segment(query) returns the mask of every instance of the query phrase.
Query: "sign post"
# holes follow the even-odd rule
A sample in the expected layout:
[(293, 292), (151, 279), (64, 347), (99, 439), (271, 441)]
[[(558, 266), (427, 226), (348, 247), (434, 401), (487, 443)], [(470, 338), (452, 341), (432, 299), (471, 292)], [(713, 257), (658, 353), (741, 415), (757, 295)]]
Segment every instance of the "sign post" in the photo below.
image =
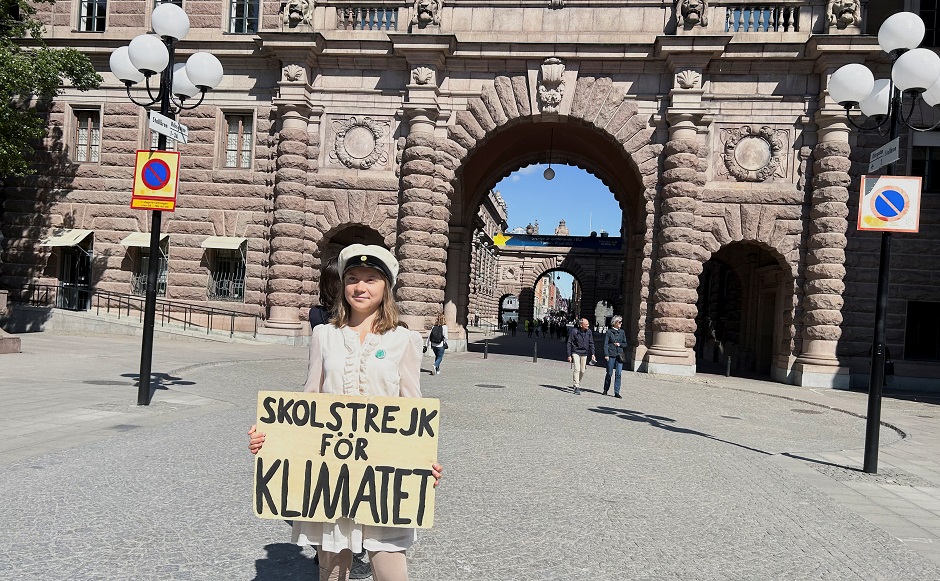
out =
[(884, 166), (895, 162), (900, 159), (899, 151), (900, 147), (899, 142), (899, 138), (895, 138), (888, 143), (872, 152), (869, 165), (868, 172), (871, 173)]

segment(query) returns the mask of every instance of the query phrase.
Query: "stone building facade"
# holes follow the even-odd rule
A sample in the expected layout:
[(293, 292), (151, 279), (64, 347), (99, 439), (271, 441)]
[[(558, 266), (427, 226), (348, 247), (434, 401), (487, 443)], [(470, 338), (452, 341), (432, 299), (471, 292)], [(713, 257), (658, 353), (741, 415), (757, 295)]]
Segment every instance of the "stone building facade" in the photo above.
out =
[[(227, 77), (199, 108), (181, 114), (191, 139), (183, 146), (179, 208), (165, 217), (167, 298), (228, 306), (263, 315), (269, 332), (305, 334), (303, 314), (316, 299), (321, 261), (347, 240), (370, 240), (392, 248), (402, 264), (397, 293), (407, 324), (425, 330), (442, 308), (452, 329), (467, 324), (478, 210), (500, 178), (532, 162), (568, 163), (590, 171), (612, 188), (627, 221), (621, 265), (622, 305), (635, 370), (692, 375), (708, 344), (748, 355), (779, 381), (820, 387), (866, 383), (877, 264), (877, 239), (855, 231), (857, 180), (878, 137), (859, 136), (826, 93), (828, 74), (849, 61), (887, 67), (870, 32), (893, 9), (914, 8), (912, 1), (844, 2), (782, 0), (772, 4), (719, 0), (626, 0), (614, 5), (587, 0), (358, 2), (344, 1), (182, 0), (192, 28), (177, 54), (209, 49), (221, 58)], [(48, 108), (49, 137), (36, 161), (38, 176), (5, 186), (1, 283), (7, 287), (71, 277), (69, 253), (86, 256), (88, 285), (128, 293), (141, 258), (128, 237), (148, 230), (148, 215), (128, 208), (134, 150), (150, 146), (144, 115), (106, 68), (109, 53), (148, 28), (151, 3), (140, 0), (74, 0), (39, 6), (51, 43), (72, 45), (88, 53), (106, 78), (102, 88), (88, 94), (67, 90)], [(940, 374), (940, 350), (927, 322), (940, 323), (939, 269), (923, 260), (937, 249), (939, 202), (927, 195), (920, 234), (897, 237), (887, 340), (896, 364), (895, 385), (933, 385)], [(924, 174), (930, 188), (938, 143), (931, 134), (904, 138), (904, 168)], [(723, 320), (718, 304), (736, 301), (739, 321)], [(241, 288), (211, 286), (241, 276)]]

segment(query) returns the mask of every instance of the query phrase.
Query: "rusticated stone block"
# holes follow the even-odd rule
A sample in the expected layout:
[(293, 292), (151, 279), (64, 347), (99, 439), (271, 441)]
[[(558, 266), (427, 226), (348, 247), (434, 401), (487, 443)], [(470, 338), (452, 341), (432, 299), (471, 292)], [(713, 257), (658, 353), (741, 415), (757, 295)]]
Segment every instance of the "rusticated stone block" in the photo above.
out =
[[(692, 197), (684, 195), (684, 192), (680, 192), (679, 195), (663, 200), (662, 207), (663, 215), (674, 212), (689, 213), (694, 213), (697, 208), (697, 201)], [(681, 184), (669, 184), (667, 187), (675, 192)]]
[(303, 275), (303, 269), (300, 265), (296, 266), (288, 264), (272, 264), (269, 271), (272, 275), (272, 279), (290, 279), (299, 281)]
[[(403, 314), (418, 316), (435, 317), (441, 312), (441, 305), (414, 301), (399, 300), (398, 303), (400, 309)], [(405, 289), (400, 288), (396, 293), (400, 296), (401, 291)], [(416, 331), (421, 329), (412, 329)]]
[(813, 149), (813, 154), (816, 159), (821, 159), (828, 156), (838, 156), (848, 158), (851, 152), (851, 148), (847, 142), (827, 141), (819, 144)]
[(432, 233), (445, 234), (448, 232), (448, 227), (446, 222), (429, 218), (413, 216), (403, 216), (400, 221), (400, 226), (402, 230), (420, 230)]
[(495, 78), (494, 87), (506, 117), (509, 119), (519, 118), (520, 114), (513, 90), (511, 79), (505, 76), (499, 76)]
[(815, 234), (812, 234), (807, 241), (807, 244), (810, 249), (821, 248), (828, 248), (845, 249), (847, 242), (847, 240), (844, 234), (834, 233), (819, 233)]
[(470, 112), (476, 120), (478, 124), (485, 132), (489, 132), (496, 128), (496, 123), (491, 117), (481, 99), (477, 98), (469, 100), (468, 107)]
[(804, 323), (808, 326), (833, 326), (837, 327), (842, 324), (842, 316), (840, 312), (836, 310), (828, 310), (819, 309), (815, 310), (807, 310), (804, 314)]
[(434, 208), (432, 204), (407, 200), (409, 201), (401, 206), (400, 213), (401, 216), (408, 216), (431, 217), (431, 213)]
[(847, 188), (851, 183), (852, 180), (848, 173), (841, 172), (826, 172), (822, 173), (816, 174), (813, 177), (813, 185), (820, 188), (824, 187), (839, 186)]
[(654, 306), (654, 312), (660, 317), (681, 319), (683, 318), (694, 319), (697, 315), (697, 308), (695, 304), (681, 303), (659, 303)]
[(402, 160), (406, 163), (414, 160), (427, 161), (432, 161), (436, 152), (434, 148), (426, 145), (409, 144), (402, 152)]
[(805, 273), (807, 279), (819, 278), (828, 279), (836, 279), (841, 280), (845, 274), (845, 269), (842, 265), (832, 264), (817, 264), (806, 266)]
[[(269, 279), (266, 286), (269, 293), (282, 294), (298, 294), (302, 291), (300, 281), (301, 277), (294, 278), (282, 277)], [(293, 304), (296, 306), (297, 302)]]
[(462, 125), (454, 125), (449, 127), (448, 128), (448, 135), (449, 139), (459, 146), (469, 151), (475, 147), (477, 142), (475, 138), (470, 135)]
[(665, 228), (660, 233), (660, 239), (664, 244), (671, 243), (686, 243), (692, 245), (697, 245), (699, 241), (699, 233), (690, 228)]
[(813, 219), (824, 217), (833, 217), (846, 218), (849, 214), (847, 205), (842, 202), (834, 202), (824, 202), (813, 205), (810, 212), (810, 217)]
[(474, 140), (479, 141), (485, 137), (486, 133), (480, 125), (472, 113), (468, 111), (458, 111), (456, 117), (457, 123), (465, 129), (466, 131)]
[(297, 307), (301, 300), (299, 291), (295, 292), (275, 292), (267, 294), (267, 301), (269, 306)]
[(694, 304), (698, 298), (698, 293), (697, 289), (678, 288), (661, 288), (654, 291), (654, 299), (658, 302), (668, 302)]
[(804, 309), (822, 310), (840, 311), (844, 304), (843, 298), (839, 295), (835, 294), (822, 294), (815, 293), (806, 295), (803, 301)]
[(689, 288), (693, 289), (698, 287), (699, 281), (698, 276), (679, 272), (660, 272), (656, 277), (657, 288), (661, 287), (680, 288)]
[(404, 246), (399, 248), (401, 257), (400, 262), (401, 268), (410, 273), (416, 274), (433, 275), (444, 277), (445, 273), (445, 265), (439, 262), (422, 260), (415, 258), (411, 258), (412, 250), (416, 254), (420, 254), (423, 250), (414, 248), (410, 246)]
[[(417, 172), (411, 173), (406, 169), (403, 173), (401, 180), (403, 188), (408, 189), (405, 191), (411, 191), (414, 189), (418, 189), (429, 192), (433, 190), (435, 182), (433, 177), (422, 172)], [(417, 161), (413, 161), (408, 164), (422, 164), (430, 167), (433, 171), (433, 166), (429, 162)]]
[(428, 274), (406, 270), (400, 273), (399, 277), (401, 289), (410, 288), (444, 288), (445, 282), (444, 275)]
[(586, 109), (593, 93), (593, 88), (596, 81), (595, 77), (589, 76), (578, 77), (575, 87), (575, 90), (571, 108), (571, 116), (576, 118), (583, 119), (585, 114)]
[(693, 333), (696, 329), (696, 323), (694, 318), (682, 318), (660, 317), (656, 317), (653, 322), (653, 328), (658, 331), (667, 332), (672, 332)]
[(498, 126), (504, 125), (507, 121), (507, 117), (501, 103), (495, 87), (487, 84), (484, 87), (481, 94), (482, 101), (490, 116), (496, 124)]
[(845, 285), (842, 281), (833, 279), (819, 279), (815, 280), (810, 280), (805, 283), (804, 289), (807, 295), (815, 294), (832, 295), (841, 296), (845, 289)]
[(847, 258), (844, 250), (840, 248), (829, 248), (821, 248), (815, 249), (808, 253), (806, 259), (808, 264), (820, 264), (824, 263), (835, 264), (843, 264)]
[(672, 211), (664, 215), (661, 220), (661, 225), (665, 228), (675, 227), (684, 228), (692, 228), (695, 224), (696, 220), (695, 215), (690, 212), (684, 212)]
[(277, 154), (280, 156), (291, 155), (306, 158), (307, 148), (306, 138), (302, 141), (290, 140), (281, 140), (277, 146)]
[(401, 287), (399, 291), (399, 297), (404, 301), (408, 301), (423, 302), (433, 304), (442, 304), (444, 300), (444, 292), (443, 288), (430, 288), (408, 287)]
[(688, 182), (680, 181), (679, 182), (667, 183), (662, 189), (662, 195), (663, 199), (667, 199), (679, 197), (685, 197), (693, 200), (699, 196), (702, 190), (702, 188), (697, 185)]
[(680, 242), (669, 242), (662, 245), (662, 253), (664, 257), (669, 257), (691, 259), (696, 259), (697, 253), (695, 244)]
[[(432, 204), (439, 203), (441, 195), (433, 190), (418, 187), (420, 188), (409, 188), (403, 191), (403, 200), (410, 202), (422, 202)], [(403, 185), (405, 181), (403, 177)]]
[(818, 218), (812, 221), (811, 229), (815, 233), (832, 233), (845, 234), (847, 227), (847, 221), (845, 218), (835, 217), (824, 217), (822, 218)]
[(666, 157), (664, 164), (664, 169), (669, 170), (679, 168), (692, 168), (697, 170), (703, 160), (694, 153), (678, 153)]
[(673, 257), (672, 256), (659, 259), (658, 265), (661, 270), (676, 273), (684, 273), (696, 276), (700, 275), (703, 270), (703, 263), (699, 261), (685, 258)]

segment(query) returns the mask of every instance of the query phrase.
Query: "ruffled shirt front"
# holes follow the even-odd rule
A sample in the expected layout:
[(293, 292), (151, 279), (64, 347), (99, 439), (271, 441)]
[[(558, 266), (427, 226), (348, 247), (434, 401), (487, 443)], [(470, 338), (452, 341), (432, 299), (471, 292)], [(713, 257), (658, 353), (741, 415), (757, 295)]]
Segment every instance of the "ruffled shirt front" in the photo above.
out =
[[(361, 344), (358, 332), (347, 328), (338, 328), (330, 324), (314, 327), (311, 340), (307, 382), (303, 391), (349, 395), (421, 397), (419, 381), (422, 355), (422, 340), (419, 333), (398, 327), (381, 335), (369, 333)], [(336, 552), (349, 548), (355, 553), (364, 549), (370, 551), (403, 551), (410, 547), (416, 539), (416, 529), (410, 528), (357, 525), (352, 519), (340, 518), (334, 523), (294, 521), (292, 536), (293, 541), (301, 545), (320, 545), (325, 551)]]

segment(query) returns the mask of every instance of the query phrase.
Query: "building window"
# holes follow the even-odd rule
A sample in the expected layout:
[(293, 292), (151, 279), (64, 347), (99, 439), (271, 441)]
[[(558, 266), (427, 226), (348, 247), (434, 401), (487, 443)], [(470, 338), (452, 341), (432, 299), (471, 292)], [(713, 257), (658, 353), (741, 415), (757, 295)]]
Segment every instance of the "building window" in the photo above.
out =
[(208, 300), (231, 301), (244, 301), (246, 261), (243, 247), (236, 249), (212, 249), (210, 261), (211, 267), (208, 294)]
[(909, 360), (940, 360), (940, 302), (908, 301), (907, 310), (904, 359)]
[(79, 6), (79, 18), (78, 27), (79, 31), (92, 32), (104, 32), (107, 4), (107, 0), (81, 0)]
[(154, 3), (155, 8), (158, 4), (166, 3), (171, 3), (181, 7), (183, 6), (183, 0), (155, 0)]
[(253, 135), (252, 116), (248, 115), (225, 115), (226, 129), (224, 168), (235, 168), (250, 169), (252, 157), (252, 139)]
[(98, 162), (100, 154), (100, 135), (101, 129), (100, 112), (96, 110), (78, 110), (74, 111), (75, 119), (75, 131), (73, 141), (73, 160), (79, 162)]
[[(150, 143), (150, 150), (158, 150), (158, 142), (160, 134), (155, 131), (150, 131), (151, 136)], [(166, 139), (166, 146), (165, 151), (176, 151), (177, 145), (175, 140), (168, 137)]]
[[(149, 272), (149, 261), (150, 249), (141, 247), (132, 277), (132, 293), (143, 297), (146, 293), (146, 288)], [(161, 245), (161, 253), (157, 284), (157, 296), (166, 296), (168, 264), (166, 251), (162, 242)]]
[(230, 7), (230, 15), (229, 32), (233, 33), (252, 34), (257, 32), (258, 28), (260, 8), (260, 0), (231, 0)]
[(912, 175), (917, 176), (921, 176), (923, 179), (922, 187), (924, 192), (940, 192), (940, 147), (931, 147), (915, 146), (912, 150)]
[(925, 35), (921, 47), (937, 47), (940, 40), (938, 36), (938, 27), (940, 27), (940, 23), (938, 11), (940, 11), (940, 0), (920, 0), (920, 15), (925, 24)]

